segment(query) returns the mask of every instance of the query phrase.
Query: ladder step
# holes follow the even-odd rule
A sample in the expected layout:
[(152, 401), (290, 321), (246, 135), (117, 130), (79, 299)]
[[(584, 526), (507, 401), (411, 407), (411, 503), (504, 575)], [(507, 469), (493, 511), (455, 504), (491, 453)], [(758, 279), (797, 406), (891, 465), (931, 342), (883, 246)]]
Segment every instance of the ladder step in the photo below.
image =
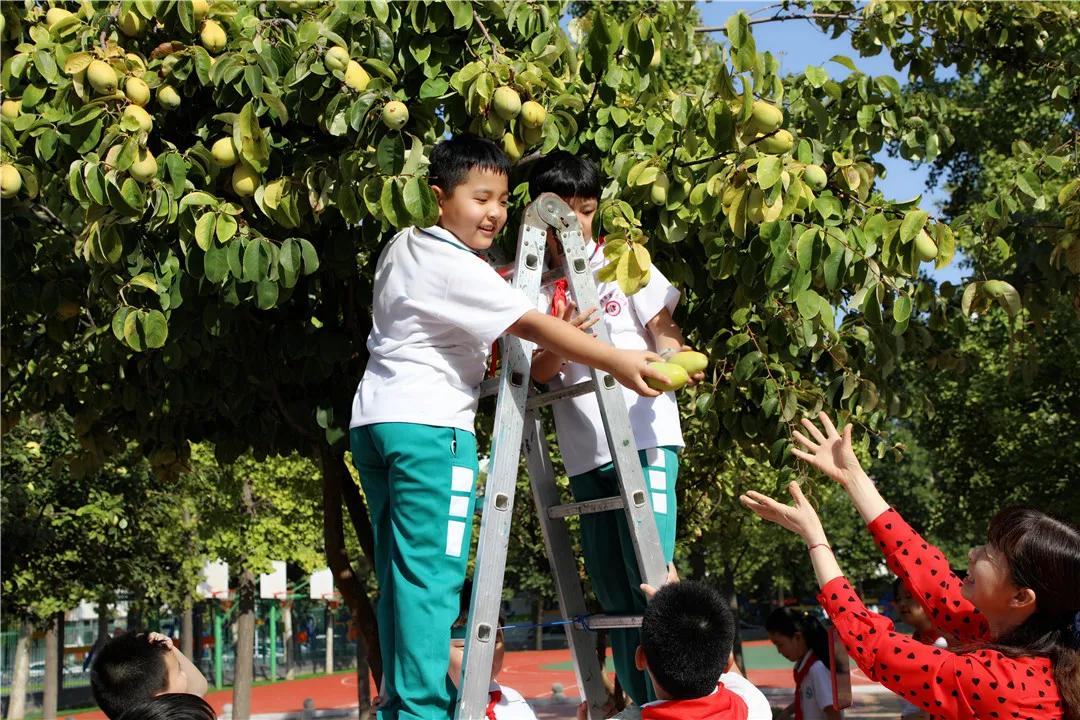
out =
[(584, 620), (587, 628), (594, 631), (608, 629), (633, 628), (639, 628), (642, 624), (642, 615), (614, 615), (598, 614), (589, 616)]
[(550, 518), (556, 519), (622, 509), (626, 506), (620, 495), (606, 498), (560, 505), (549, 507), (547, 511)]
[[(526, 405), (527, 409), (533, 409), (553, 404), (563, 400), (593, 392), (596, 384), (590, 380), (568, 387), (553, 391), (530, 396)], [(499, 377), (493, 377), (483, 381), (480, 387), (480, 398), (497, 395), (499, 386)]]

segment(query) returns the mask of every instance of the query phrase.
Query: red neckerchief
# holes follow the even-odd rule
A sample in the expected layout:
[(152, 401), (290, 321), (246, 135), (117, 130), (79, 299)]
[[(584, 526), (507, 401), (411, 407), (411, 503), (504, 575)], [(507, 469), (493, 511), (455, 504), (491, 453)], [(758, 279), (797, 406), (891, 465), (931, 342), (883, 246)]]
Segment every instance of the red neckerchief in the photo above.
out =
[(502, 697), (502, 694), (500, 690), (494, 690), (489, 692), (490, 699), (486, 709), (485, 717), (489, 720), (496, 720), (495, 707)]
[(641, 706), (641, 720), (748, 720), (748, 707), (743, 699), (720, 683), (716, 691), (704, 697), (687, 700), (676, 700)]
[(801, 684), (804, 679), (807, 675), (817, 659), (812, 649), (804, 657), (804, 661), (800, 667), (798, 664), (794, 670), (795, 688), (794, 715), (794, 720), (803, 720), (801, 701), (802, 694), (800, 690)]
[[(552, 316), (559, 317), (568, 303), (568, 282), (566, 278), (561, 278), (556, 280), (553, 286), (553, 293), (549, 311)], [(596, 243), (593, 251), (589, 258), (590, 264), (604, 242), (604, 238), (602, 236)]]

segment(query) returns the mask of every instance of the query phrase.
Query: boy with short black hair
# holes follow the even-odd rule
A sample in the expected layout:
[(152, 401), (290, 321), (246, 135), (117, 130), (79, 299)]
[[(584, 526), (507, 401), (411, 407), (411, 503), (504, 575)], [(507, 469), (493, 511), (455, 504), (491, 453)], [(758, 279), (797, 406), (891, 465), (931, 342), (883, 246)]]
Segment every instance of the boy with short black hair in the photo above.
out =
[[(559, 280), (546, 294), (543, 310), (586, 329), (602, 318), (614, 347), (654, 351), (666, 357), (685, 349), (682, 332), (671, 316), (681, 295), (655, 266), (650, 267), (650, 280), (636, 293), (627, 297), (616, 282), (596, 280), (600, 306), (576, 315), (574, 298), (569, 297), (567, 281)], [(683, 439), (675, 394), (668, 392), (650, 398), (623, 393), (665, 559), (670, 564), (674, 553), (677, 512), (676, 482)], [(619, 495), (619, 486), (596, 397), (587, 393), (552, 406), (560, 452), (575, 500), (580, 502)], [(593, 589), (606, 614), (641, 614), (646, 600), (638, 589), (641, 579), (623, 510), (583, 515), (580, 520), (584, 560)], [(601, 175), (592, 160), (557, 150), (540, 159), (533, 168), (528, 186), (532, 200), (549, 191), (560, 196), (577, 215), (594, 275), (606, 264), (602, 238), (593, 240), (593, 226), (601, 194)], [(635, 669), (634, 654), (641, 638), (637, 629), (618, 629), (610, 632), (615, 670), (623, 690), (639, 705), (654, 698), (645, 674)], [(589, 380), (589, 370), (548, 348), (536, 355), (532, 368), (532, 379), (559, 389)], [(549, 240), (549, 257), (560, 255), (561, 247)], [(693, 384), (705, 377), (700, 372), (690, 379)]]
[(539, 313), (521, 291), (507, 284), (478, 253), (487, 250), (507, 220), (509, 162), (494, 142), (466, 134), (438, 143), (430, 158), (429, 180), (439, 205), (438, 225), (401, 230), (382, 251), (375, 272), (372, 329), (367, 341), (370, 359), (354, 396), (350, 433), (351, 452), (367, 499), (375, 535), (375, 569), (381, 591), (377, 608), (384, 674), (380, 720), (426, 720), (453, 716), (454, 690), (447, 677), (451, 625), (456, 617), (469, 549), (478, 462), (473, 423), (488, 350), (504, 332), (553, 348), (575, 360), (606, 371), (639, 394), (656, 395), (644, 378), (663, 376), (647, 364), (660, 358), (653, 352), (618, 350), (555, 318)]
[(169, 693), (184, 693), (202, 697), (207, 691), (208, 683), (200, 671), (174, 645), (171, 639), (158, 633), (126, 633), (110, 639), (101, 646), (91, 666), (91, 689), (96, 702), (109, 718), (116, 720), (126, 711), (157, 696)]

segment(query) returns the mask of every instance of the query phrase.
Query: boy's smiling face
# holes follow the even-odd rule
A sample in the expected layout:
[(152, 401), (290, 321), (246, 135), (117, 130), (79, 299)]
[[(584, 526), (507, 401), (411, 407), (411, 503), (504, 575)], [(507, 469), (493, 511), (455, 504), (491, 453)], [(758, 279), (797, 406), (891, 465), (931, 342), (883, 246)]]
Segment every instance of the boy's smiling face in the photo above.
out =
[(486, 169), (472, 168), (462, 183), (454, 187), (448, 196), (439, 186), (432, 187), (438, 201), (440, 213), (438, 224), (452, 233), (467, 246), (476, 251), (483, 251), (490, 247), (495, 237), (507, 222), (508, 180), (506, 175)]

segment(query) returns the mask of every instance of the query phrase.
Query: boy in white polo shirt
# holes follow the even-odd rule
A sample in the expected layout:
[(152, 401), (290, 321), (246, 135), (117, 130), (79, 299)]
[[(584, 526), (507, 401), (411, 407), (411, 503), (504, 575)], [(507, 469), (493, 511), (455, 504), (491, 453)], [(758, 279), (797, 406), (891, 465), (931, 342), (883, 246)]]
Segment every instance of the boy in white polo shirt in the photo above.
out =
[(375, 569), (380, 589), (377, 611), (384, 672), (380, 720), (426, 720), (452, 716), (455, 692), (447, 677), (450, 628), (458, 613), (458, 599), (466, 569), (478, 465), (473, 422), (488, 349), (506, 331), (610, 373), (621, 383), (645, 395), (656, 395), (643, 378), (663, 376), (647, 366), (659, 357), (653, 352), (616, 350), (567, 323), (537, 311), (523, 293), (511, 287), (480, 257), (506, 222), (509, 164), (503, 152), (493, 142), (465, 134), (435, 146), (428, 174), (440, 208), (438, 226), (402, 230), (382, 250), (375, 273), (372, 329), (367, 341), (369, 360), (354, 397), (350, 430), (351, 449), (369, 507), (375, 538)]
[[(672, 562), (676, 529), (676, 482), (678, 471), (678, 449), (683, 446), (678, 406), (673, 392), (648, 397), (627, 393), (625, 398), (666, 561)], [(628, 298), (615, 282), (597, 282), (601, 319), (606, 324), (612, 344), (619, 348), (655, 351), (666, 357), (685, 348), (680, 328), (671, 317), (680, 295), (656, 267), (651, 265), (649, 283)], [(598, 599), (606, 613), (641, 614), (647, 602), (639, 589), (641, 579), (623, 511), (612, 511), (581, 516), (582, 545), (586, 568)], [(618, 481), (604, 432), (598, 403), (593, 395), (584, 395), (553, 405), (558, 443), (576, 502), (619, 495)], [(592, 161), (558, 150), (537, 161), (530, 179), (530, 196), (535, 199), (543, 192), (553, 192), (565, 200), (578, 217), (594, 274), (606, 264), (601, 242), (592, 239), (592, 225), (601, 192), (600, 174)], [(622, 687), (638, 705), (655, 699), (646, 674), (635, 666), (634, 653), (641, 640), (638, 629), (623, 629), (610, 632), (615, 668)], [(560, 389), (588, 380), (588, 368), (571, 361), (549, 347), (533, 358), (532, 379)], [(551, 314), (570, 320), (575, 308), (564, 280), (560, 280), (546, 299)], [(590, 308), (572, 320), (583, 328), (596, 321)], [(555, 255), (560, 250), (552, 243), (548, 254)], [(704, 377), (700, 372), (690, 380), (695, 383)]]

